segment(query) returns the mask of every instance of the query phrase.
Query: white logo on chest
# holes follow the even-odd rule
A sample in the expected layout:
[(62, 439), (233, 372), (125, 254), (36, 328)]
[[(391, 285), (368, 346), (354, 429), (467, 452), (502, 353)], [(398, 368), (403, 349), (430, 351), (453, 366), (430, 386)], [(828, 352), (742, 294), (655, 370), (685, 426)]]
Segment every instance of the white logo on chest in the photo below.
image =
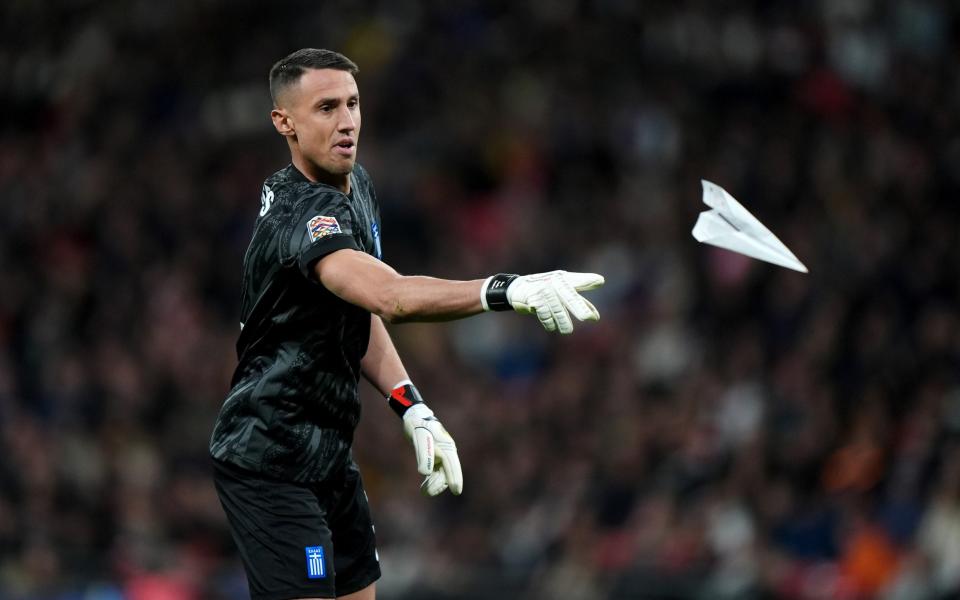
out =
[(271, 207), (274, 200), (274, 193), (265, 183), (261, 195), (261, 208), (259, 214), (262, 217), (268, 212)]

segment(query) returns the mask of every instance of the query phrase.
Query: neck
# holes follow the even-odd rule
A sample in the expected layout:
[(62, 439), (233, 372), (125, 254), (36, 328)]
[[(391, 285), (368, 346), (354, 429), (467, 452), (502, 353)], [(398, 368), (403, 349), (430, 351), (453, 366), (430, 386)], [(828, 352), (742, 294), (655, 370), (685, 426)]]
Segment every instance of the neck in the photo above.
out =
[(293, 153), (291, 157), (292, 164), (310, 181), (316, 183), (322, 183), (338, 189), (345, 194), (349, 194), (350, 190), (350, 180), (349, 173), (343, 174), (338, 174), (330, 173), (321, 169), (311, 162), (306, 160), (300, 153)]

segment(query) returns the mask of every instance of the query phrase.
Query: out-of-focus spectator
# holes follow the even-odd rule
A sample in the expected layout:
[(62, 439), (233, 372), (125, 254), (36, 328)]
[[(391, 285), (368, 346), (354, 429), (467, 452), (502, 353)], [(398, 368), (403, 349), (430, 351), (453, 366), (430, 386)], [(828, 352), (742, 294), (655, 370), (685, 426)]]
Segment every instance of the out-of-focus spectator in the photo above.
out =
[[(960, 9), (944, 0), (727, 3), (691, 2), (284, 2), (270, 10), (250, 2), (6, 2), (0, 9), (0, 184), (5, 210), (0, 223), (0, 599), (243, 598), (245, 583), (208, 475), (207, 438), (234, 364), (240, 267), (264, 176), (282, 166), (286, 152), (269, 125), (266, 74), (273, 61), (302, 46), (334, 47), (359, 62), (365, 119), (359, 159), (375, 176), (384, 213), (384, 257), (402, 271), (444, 276), (551, 269), (559, 265), (604, 273), (609, 283), (596, 296), (603, 320), (558, 344), (546, 344), (534, 324), (504, 319), (393, 328), (408, 367), (459, 443), (466, 483), (464, 496), (430, 501), (420, 498), (399, 427), (382, 400), (369, 393), (354, 449), (373, 500), (384, 578), (377, 586), (383, 598), (830, 598), (939, 599), (960, 593), (960, 291), (956, 196), (960, 190)], [(701, 178), (717, 181), (752, 209), (812, 270), (807, 277), (692, 242)]]

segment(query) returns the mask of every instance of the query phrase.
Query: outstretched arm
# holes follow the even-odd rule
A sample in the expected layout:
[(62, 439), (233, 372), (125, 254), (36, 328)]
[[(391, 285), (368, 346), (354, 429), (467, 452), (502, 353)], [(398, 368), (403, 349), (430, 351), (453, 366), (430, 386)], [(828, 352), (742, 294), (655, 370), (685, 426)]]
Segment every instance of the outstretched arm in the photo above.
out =
[(599, 319), (599, 312), (579, 292), (593, 289), (603, 284), (604, 278), (598, 274), (557, 271), (527, 275), (498, 274), (485, 280), (457, 281), (418, 276), (403, 276), (384, 263), (360, 251), (342, 248), (318, 259), (313, 268), (316, 278), (330, 291), (346, 301), (361, 307), (391, 323), (410, 321), (440, 321), (464, 318), (486, 310), (514, 310), (521, 313), (536, 314), (545, 329), (567, 335), (573, 331), (573, 317), (581, 321)]
[(444, 321), (468, 317), (484, 311), (479, 297), (484, 280), (457, 281), (421, 276), (402, 276), (390, 266), (363, 252), (346, 249), (331, 253), (316, 262), (314, 269), (317, 279), (331, 292), (346, 301), (366, 309), (389, 323), (416, 321)]

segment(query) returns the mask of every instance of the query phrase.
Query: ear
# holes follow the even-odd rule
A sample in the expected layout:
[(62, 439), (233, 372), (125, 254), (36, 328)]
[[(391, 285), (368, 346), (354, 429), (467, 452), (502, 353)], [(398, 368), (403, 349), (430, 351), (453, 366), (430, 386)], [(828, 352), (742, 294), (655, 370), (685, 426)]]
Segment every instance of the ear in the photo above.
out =
[(288, 137), (295, 136), (296, 134), (295, 127), (293, 123), (291, 115), (284, 109), (278, 108), (274, 108), (271, 112), (271, 118), (274, 126), (280, 135)]

